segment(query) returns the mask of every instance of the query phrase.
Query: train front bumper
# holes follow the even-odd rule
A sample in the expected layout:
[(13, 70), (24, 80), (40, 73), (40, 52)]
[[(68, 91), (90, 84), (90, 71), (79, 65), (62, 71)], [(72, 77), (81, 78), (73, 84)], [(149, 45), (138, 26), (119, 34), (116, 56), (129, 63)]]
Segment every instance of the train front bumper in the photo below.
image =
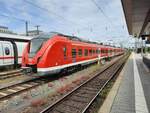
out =
[(30, 67), (20, 67), (22, 68), (22, 72), (26, 74), (31, 73), (32, 73), (32, 68)]

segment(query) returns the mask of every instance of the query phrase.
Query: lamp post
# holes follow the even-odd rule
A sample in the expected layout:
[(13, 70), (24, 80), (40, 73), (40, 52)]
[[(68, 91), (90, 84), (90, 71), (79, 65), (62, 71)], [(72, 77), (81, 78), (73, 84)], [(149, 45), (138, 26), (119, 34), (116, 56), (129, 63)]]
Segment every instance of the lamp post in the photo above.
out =
[(35, 27), (37, 28), (37, 35), (39, 35), (39, 29), (40, 25), (36, 25)]

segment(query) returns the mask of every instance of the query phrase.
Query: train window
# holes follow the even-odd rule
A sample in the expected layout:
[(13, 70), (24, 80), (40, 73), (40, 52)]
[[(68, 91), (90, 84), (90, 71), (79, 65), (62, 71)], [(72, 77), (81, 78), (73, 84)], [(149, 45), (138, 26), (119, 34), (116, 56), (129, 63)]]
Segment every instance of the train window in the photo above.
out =
[(98, 54), (98, 49), (96, 49), (96, 54)]
[(84, 51), (84, 56), (88, 56), (88, 50), (86, 48)]
[(76, 56), (76, 49), (72, 49), (72, 58), (75, 58)]
[(31, 38), (30, 44), (29, 57), (33, 57), (41, 48), (44, 42), (45, 42), (49, 39), (45, 38), (33, 38), (32, 40)]
[(64, 56), (65, 58), (67, 55), (67, 48), (65, 47), (63, 48)]
[(89, 53), (90, 57), (92, 54), (92, 50), (90, 48)]
[(104, 53), (106, 53), (106, 50), (104, 50)]
[(82, 56), (82, 49), (79, 49), (78, 51), (78, 55), (81, 56)]
[(95, 50), (93, 50), (93, 54), (95, 54)]
[(100, 54), (100, 50), (98, 50), (99, 55)]
[(101, 50), (101, 53), (104, 53), (104, 50)]
[(8, 55), (10, 54), (10, 51), (8, 47), (5, 47), (5, 54)]

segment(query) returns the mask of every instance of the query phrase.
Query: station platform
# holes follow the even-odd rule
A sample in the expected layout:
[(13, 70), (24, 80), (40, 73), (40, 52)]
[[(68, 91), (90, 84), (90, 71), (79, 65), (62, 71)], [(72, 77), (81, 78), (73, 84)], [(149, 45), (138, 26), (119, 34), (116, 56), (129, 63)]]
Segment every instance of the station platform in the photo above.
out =
[(109, 93), (105, 101), (99, 111), (99, 113), (150, 113), (150, 72), (148, 68), (143, 62), (143, 60), (141, 54), (132, 53), (130, 56), (123, 69), (110, 92)]
[(148, 68), (150, 69), (150, 54), (144, 54), (143, 59), (143, 61)]

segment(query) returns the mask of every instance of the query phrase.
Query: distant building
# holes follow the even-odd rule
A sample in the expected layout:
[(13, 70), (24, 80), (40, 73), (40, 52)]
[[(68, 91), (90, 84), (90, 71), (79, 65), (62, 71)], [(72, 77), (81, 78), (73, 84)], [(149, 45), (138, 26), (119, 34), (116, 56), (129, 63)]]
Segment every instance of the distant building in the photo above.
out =
[(28, 35), (31, 36), (35, 36), (39, 34), (43, 33), (43, 31), (38, 30), (40, 31), (34, 30), (30, 30), (29, 32), (28, 30)]
[(0, 33), (13, 34), (17, 34), (15, 33), (14, 33), (7, 28), (9, 27), (4, 26), (0, 26)]

